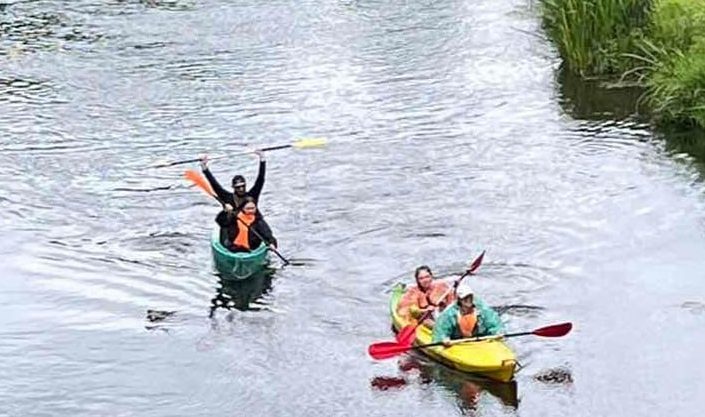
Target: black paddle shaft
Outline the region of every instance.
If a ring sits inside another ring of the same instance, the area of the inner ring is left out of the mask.
[[[520,332],[516,333],[512,333],[501,335],[496,335],[496,337],[500,337],[505,338],[521,336],[534,334],[534,332]],[[414,349],[418,349],[431,347],[440,346],[444,344],[444,342],[436,342],[429,344],[421,345],[411,347]],[[469,338],[468,340],[464,340],[463,343],[467,342],[480,341],[487,338],[491,338],[495,336],[482,336],[478,337]]]
[[[248,225],[241,219],[236,215],[235,214],[236,219],[241,222],[250,230],[261,240],[266,243],[266,239],[265,239],[253,228]],[[285,264],[289,264],[290,262],[284,257],[275,249],[268,247],[268,251],[269,250],[275,253]]]
[[[269,151],[283,149],[288,148],[294,146],[290,144],[286,144],[284,145],[280,145],[268,147],[266,147],[259,150],[263,151]]]
[[[191,159],[181,160],[154,165],[153,168],[161,168],[192,163],[194,162],[198,162],[202,160],[202,158],[193,158]],[[286,144],[284,145],[280,145],[262,148],[261,151],[269,151],[283,149],[288,148],[294,146],[290,144]],[[223,158],[222,156],[218,156],[213,159],[219,159]]]

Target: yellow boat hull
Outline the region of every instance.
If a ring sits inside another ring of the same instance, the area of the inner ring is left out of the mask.
[[[512,380],[517,367],[517,361],[515,355],[502,339],[493,339],[459,344],[447,348],[437,347],[426,348],[422,350],[428,356],[450,367],[463,372],[481,375],[490,379],[505,382]],[[403,284],[399,284],[393,291],[390,306],[390,312],[394,329],[398,331],[403,327],[410,324],[397,314],[397,305],[406,288]],[[427,344],[432,342],[432,329],[426,326],[419,326],[416,331],[415,345]]]

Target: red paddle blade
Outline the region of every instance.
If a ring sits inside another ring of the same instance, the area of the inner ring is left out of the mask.
[[[374,359],[379,360],[386,359],[394,357],[411,349],[413,347],[410,345],[403,345],[399,343],[395,342],[381,342],[372,344],[368,348],[368,352],[370,356]]]
[[[192,170],[186,170],[184,173],[184,177],[192,182],[201,189],[208,194],[212,196],[216,196],[210,185],[203,176],[196,171]]]
[[[538,336],[547,337],[561,337],[565,335],[571,331],[572,327],[572,322],[560,323],[562,324],[553,325],[537,329],[531,333]]]
[[[408,325],[404,327],[397,333],[396,338],[398,344],[403,345],[411,345],[414,341],[416,337],[416,330],[417,326],[413,325]]]
[[[481,264],[485,254],[485,253],[484,249],[483,251],[471,264],[467,270],[468,273],[472,273],[479,268]]]

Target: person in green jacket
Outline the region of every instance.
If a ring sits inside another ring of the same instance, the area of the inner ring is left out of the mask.
[[[503,333],[503,327],[498,314],[490,307],[474,295],[472,289],[467,285],[461,284],[456,291],[457,301],[445,309],[438,317],[433,329],[432,342],[444,342],[444,345],[449,346],[451,340],[469,337],[477,337],[495,335]]]

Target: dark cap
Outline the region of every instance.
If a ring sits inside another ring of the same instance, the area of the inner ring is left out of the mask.
[[[233,188],[235,188],[239,186],[245,186],[246,184],[245,178],[241,175],[235,175],[232,179],[232,184]]]

